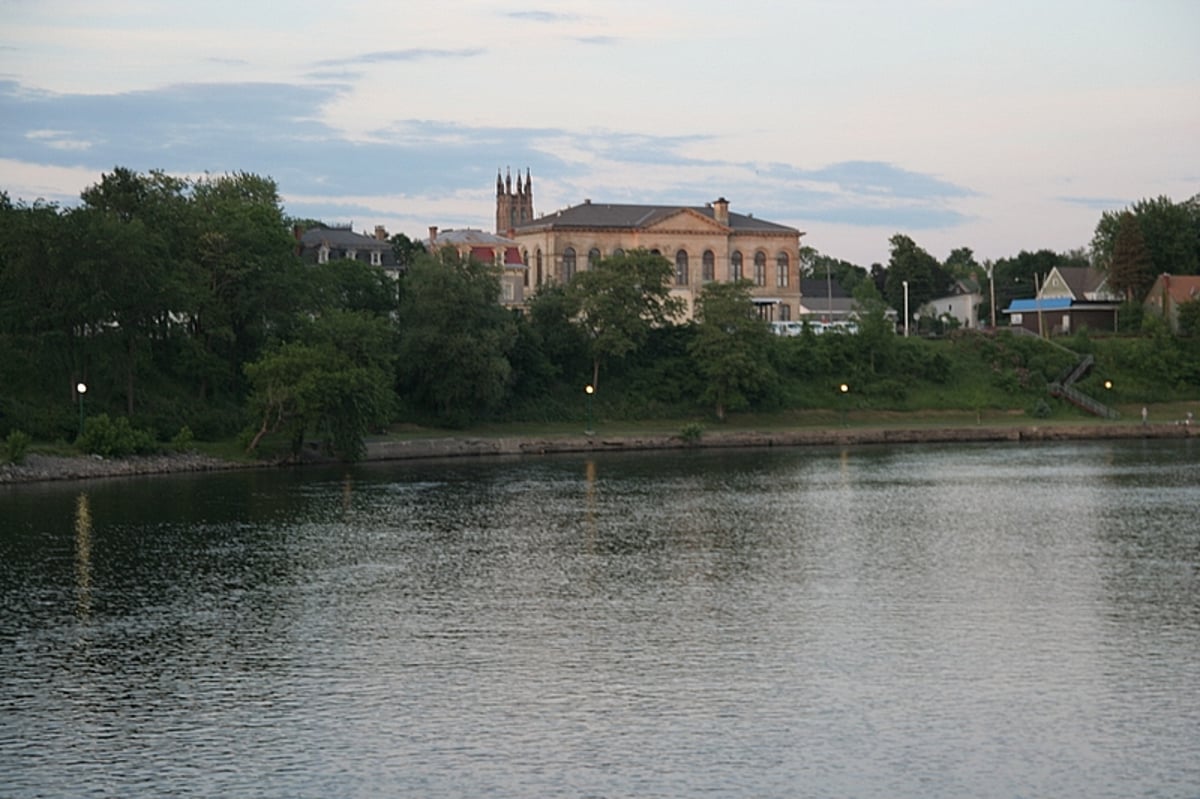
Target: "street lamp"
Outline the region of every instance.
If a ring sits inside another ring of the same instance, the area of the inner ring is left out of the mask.
[[[589,384],[584,388],[587,398],[587,427],[585,433],[589,436],[593,434],[592,413],[592,401],[595,390],[593,385]]]
[[[75,388],[77,392],[79,404],[79,436],[82,437],[84,426],[84,396],[88,389],[87,385],[83,382],[78,382]]]
[[[847,400],[845,399],[849,390],[849,386],[845,383],[841,383],[839,388],[840,393],[843,398],[840,404],[841,404],[842,425],[843,427],[847,426],[846,405]]]
[[[903,280],[902,283],[904,295],[903,304],[904,302],[904,336],[909,337],[909,284],[907,280]],[[842,390],[845,390],[844,385]]]

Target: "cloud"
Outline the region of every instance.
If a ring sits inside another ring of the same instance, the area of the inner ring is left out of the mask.
[[[698,134],[653,135],[619,130],[576,130],[558,127],[499,127],[424,119],[399,119],[351,137],[327,121],[325,110],[353,90],[347,83],[249,83],[173,85],[150,90],[103,95],[35,93],[12,81],[0,83],[0,149],[12,163],[106,172],[116,166],[191,175],[243,171],[274,178],[284,197],[303,198],[302,215],[327,217],[333,214],[368,220],[373,210],[386,219],[425,217],[427,223],[487,224],[497,168],[531,169],[541,211],[581,202],[587,196],[602,201],[699,205],[722,194],[735,200],[735,209],[783,223],[824,222],[856,226],[919,230],[957,226],[971,219],[954,206],[976,192],[937,177],[879,161],[848,161],[819,166],[722,160],[703,155],[722,151],[717,137]]]
[[[1118,208],[1123,208],[1130,205],[1130,201],[1125,199],[1120,199],[1108,197],[1082,197],[1062,196],[1057,198],[1059,201],[1074,205],[1077,205],[1094,210],[1104,211],[1111,210]]]
[[[453,50],[439,49],[414,48],[410,49],[371,52],[344,58],[319,60],[316,64],[323,67],[332,67],[350,65],[411,62],[435,59],[454,59],[475,57],[487,51],[483,48],[465,48]]]
[[[529,10],[525,11],[516,11],[504,13],[504,16],[513,19],[543,23],[573,22],[581,19],[580,15],[572,13],[564,13],[541,10]]]

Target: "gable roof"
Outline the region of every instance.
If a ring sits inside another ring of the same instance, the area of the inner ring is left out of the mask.
[[[841,285],[838,281],[821,278],[802,278],[800,282],[801,297],[847,298],[851,296]]]
[[[1200,299],[1200,275],[1179,275],[1161,274],[1156,280],[1147,295],[1146,302],[1161,306],[1164,290],[1173,304],[1180,304]]]
[[[712,205],[701,206],[609,204],[586,201],[582,204],[573,206],[544,216],[516,228],[516,233],[527,233],[544,230],[573,229],[621,229],[644,230],[674,215],[687,212],[701,216],[736,233],[765,233],[801,235],[798,229],[745,215],[732,212],[728,213],[728,225],[723,225],[717,219]]]
[[[1099,298],[1109,295],[1106,288],[1107,276],[1101,271],[1089,266],[1057,266],[1052,268],[1051,274],[1056,273],[1061,277],[1071,295],[1077,300]],[[1052,279],[1047,275],[1047,284]]]

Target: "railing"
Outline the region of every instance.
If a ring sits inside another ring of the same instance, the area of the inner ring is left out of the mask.
[[[1070,386],[1058,382],[1050,384],[1049,389],[1051,395],[1065,399],[1081,409],[1100,417],[1112,419],[1116,419],[1120,416],[1119,412]]]

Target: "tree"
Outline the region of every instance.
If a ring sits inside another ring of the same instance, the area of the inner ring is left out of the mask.
[[[450,249],[436,258],[425,254],[412,264],[402,280],[399,343],[400,385],[416,404],[433,412],[443,424],[460,428],[499,405],[505,398],[513,375],[508,356],[517,338],[513,315],[499,304],[500,287],[497,269],[471,259],[463,260]]]
[[[976,261],[972,250],[967,246],[953,249],[944,262],[943,269],[948,275],[956,279],[978,279],[983,270],[980,264]]]
[[[255,451],[266,434],[283,431],[289,435],[293,455],[298,454],[308,431],[321,437],[325,451],[345,461],[359,460],[365,452],[365,437],[371,427],[386,422],[395,397],[391,389],[393,354],[389,323],[362,313],[335,311],[311,323],[301,340],[279,345],[245,368],[252,387],[249,406],[260,423],[247,451]]]
[[[1104,212],[1098,222],[1091,246],[1093,263],[1102,270],[1110,270],[1115,253],[1124,215],[1129,214],[1135,219],[1140,231],[1148,257],[1152,274],[1200,274],[1200,194],[1185,202],[1175,203],[1165,196],[1140,200],[1124,210]]]
[[[420,241],[415,241],[402,233],[396,233],[388,239],[392,247],[397,263],[402,270],[407,268],[419,258],[426,254],[425,248]]]
[[[1124,295],[1127,301],[1140,300],[1153,283],[1155,277],[1150,256],[1146,248],[1139,223],[1132,213],[1125,213],[1121,217],[1117,236],[1109,263],[1108,273],[1108,285],[1114,291]]]
[[[622,357],[642,345],[652,327],[670,324],[683,314],[685,307],[682,299],[671,296],[668,282],[674,272],[671,262],[659,255],[640,249],[602,260],[593,268],[576,273],[567,288],[567,296],[577,310],[576,323],[586,332],[592,361],[592,386],[597,389],[600,366],[604,360]]]
[[[752,396],[761,392],[773,376],[769,361],[770,333],[766,324],[755,311],[750,292],[751,281],[743,280],[733,283],[710,283],[705,285],[697,301],[695,335],[689,345],[689,352],[707,381],[703,398],[714,405],[716,418],[724,421],[727,410],[734,410],[747,406]]]
[[[904,314],[905,281],[907,283],[909,314],[931,300],[944,295],[949,291],[952,281],[942,269],[935,258],[917,245],[907,236],[896,234],[890,239],[891,251],[882,297],[892,307]]]

